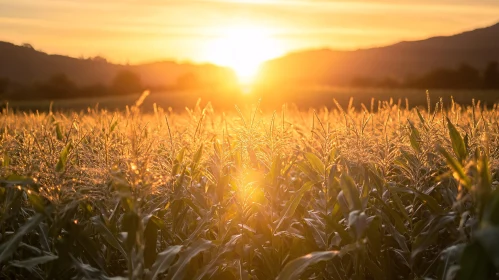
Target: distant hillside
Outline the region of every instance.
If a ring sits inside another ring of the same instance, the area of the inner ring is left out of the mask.
[[[404,42],[385,47],[347,51],[336,51],[327,49],[296,52],[265,63],[260,74],[264,82],[280,84],[325,85],[350,85],[356,78],[381,79],[388,78],[400,80],[421,75],[437,68],[454,68],[465,62],[476,69],[484,69],[490,61],[499,61],[499,23],[492,26],[445,37],[436,37],[420,41]],[[110,63],[103,59],[80,59],[58,55],[50,55],[26,46],[18,46],[10,43],[0,42],[0,78],[7,78],[13,82],[21,84],[31,84],[38,81],[44,81],[57,74],[64,74],[78,85],[87,85],[100,84],[109,85],[120,71],[129,70],[139,75],[145,86],[165,86],[174,85],[183,77],[189,80],[193,77],[204,84],[216,83],[222,81],[235,81],[235,74],[230,69],[208,64],[200,65],[167,61],[136,65],[122,65]]]
[[[404,79],[408,77],[420,75],[436,68],[454,68],[464,63],[479,69],[484,69],[490,61],[499,61],[499,23],[492,26],[445,37],[436,37],[419,41],[403,42],[389,46],[369,49],[362,49],[354,51],[336,51],[327,49],[298,52],[267,62],[262,69],[261,76],[266,78],[261,81],[271,81],[275,83],[289,83],[335,85],[345,85],[358,78],[392,78],[398,80]]]
[[[178,79],[186,75],[193,75],[203,81],[209,82],[220,78],[231,79],[235,78],[234,73],[230,69],[208,64],[200,65],[167,61],[136,65],[122,65],[110,63],[103,59],[80,59],[58,55],[50,55],[26,46],[19,46],[5,42],[0,42],[0,78],[7,78],[11,81],[21,84],[28,84],[39,81],[44,81],[57,74],[64,74],[78,85],[106,84],[110,84],[119,71],[129,70],[139,75],[144,85],[153,86],[166,86],[176,84]]]

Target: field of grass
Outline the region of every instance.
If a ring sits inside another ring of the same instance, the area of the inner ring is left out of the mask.
[[[119,113],[92,109],[79,113],[73,112],[22,113],[4,109],[0,116],[0,279],[354,279],[498,279],[499,265],[499,109],[488,108],[477,102],[471,107],[428,99],[428,109],[412,109],[389,102],[355,107],[337,105],[333,110],[323,107],[302,111],[285,106],[273,110],[260,109],[257,102],[251,107],[222,112],[198,105],[186,111],[164,110],[159,107],[148,113],[142,111],[141,102]]]

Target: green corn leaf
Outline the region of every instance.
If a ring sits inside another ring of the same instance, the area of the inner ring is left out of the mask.
[[[30,192],[32,193],[28,194],[28,198],[33,208],[39,213],[44,213],[48,214],[47,211],[46,207],[45,202],[40,195],[36,194],[38,193]]]
[[[70,235],[77,236],[77,250],[79,250],[91,264],[98,267],[102,271],[106,273],[107,266],[105,262],[104,263],[104,258],[101,251],[99,250],[99,246],[97,242],[88,235],[82,234],[83,230],[83,227],[79,225],[73,225]]]
[[[307,268],[320,262],[329,260],[339,255],[339,251],[323,251],[321,252],[313,252],[304,256],[298,258],[290,262],[285,266],[276,279],[279,280],[298,280],[302,274]]]
[[[146,268],[150,268],[156,260],[157,256],[157,245],[159,225],[162,221],[157,217],[153,215],[149,215],[142,220],[145,225],[144,234],[145,243],[144,250],[144,264]]]
[[[478,242],[473,242],[464,249],[460,262],[460,268],[458,272],[457,279],[461,280],[489,279],[489,269],[491,265],[483,248]]]
[[[2,167],[4,167],[4,168],[9,166],[10,164],[11,159],[10,158],[7,154],[8,153],[4,153],[2,160]]]
[[[71,255],[70,254],[71,263],[71,267],[76,270],[77,274],[82,278],[79,279],[95,279],[116,280],[125,280],[124,278],[118,277],[105,277],[102,272],[98,269],[88,264],[85,264],[76,259]]]
[[[118,120],[116,120],[111,124],[110,128],[109,133],[110,134],[114,131],[118,124]]]
[[[437,200],[432,196],[424,193],[413,188],[412,188],[391,187],[390,190],[395,193],[408,193],[413,194],[420,200],[424,203],[428,205],[428,207],[432,210],[432,214],[441,214],[445,212],[444,210]],[[408,216],[404,215],[406,219],[408,219]],[[406,213],[405,211],[404,209],[404,213]]]
[[[9,264],[13,266],[30,270],[34,268],[39,265],[58,259],[58,256],[52,255],[43,255],[45,256],[36,257],[25,260],[19,261],[11,261]]]
[[[410,121],[408,121],[410,126],[411,132],[409,139],[410,139],[411,147],[417,152],[421,152],[421,143],[420,145],[421,139],[420,133],[418,130]]]
[[[406,209],[405,208],[398,194],[394,188],[390,187],[387,188],[390,190],[391,196],[400,213],[403,215],[406,220],[408,220],[410,219]]]
[[[328,189],[332,189],[336,186],[338,182],[336,178],[337,173],[337,169],[335,165],[333,165],[330,170],[329,173],[327,180],[327,183]]]
[[[57,140],[62,141],[63,139],[63,135],[61,127],[59,122],[55,119],[54,115],[51,114],[50,117],[50,122],[54,125],[55,129],[56,135]]]
[[[479,172],[480,178],[480,183],[477,188],[477,190],[479,193],[483,198],[490,193],[491,189],[492,180],[491,176],[491,172],[490,172],[488,159],[486,155],[482,155],[478,161],[477,166]]]
[[[362,204],[361,204],[359,191],[356,186],[354,180],[349,176],[345,174],[342,174],[340,180],[340,185],[346,199],[348,203],[349,209],[350,211],[355,210],[362,210]]]
[[[254,235],[249,235],[249,237],[255,246],[259,251],[264,261],[265,265],[272,275],[273,276],[277,274],[276,269],[277,264],[272,257],[271,251],[270,250],[266,250],[263,245],[264,241],[258,238]],[[273,278],[275,277],[270,277]]]
[[[454,152],[460,161],[462,161],[466,159],[467,153],[466,146],[464,141],[462,137],[456,128],[447,117],[447,123],[451,140],[452,145]]]
[[[367,257],[366,260],[366,266],[370,273],[373,277],[376,280],[381,280],[386,279],[386,275],[384,271],[375,263],[374,258]]]
[[[325,167],[323,163],[315,154],[311,153],[307,153],[306,152],[305,157],[308,161],[312,167],[319,175],[323,176],[325,172]]]
[[[59,122],[55,123],[56,131],[56,136],[59,141],[63,141],[63,135],[61,127],[59,123],[57,123]]]
[[[120,242],[104,223],[101,217],[97,216],[91,218],[92,223],[97,230],[101,235],[107,242],[110,245],[117,250],[126,258],[128,257],[126,252]]]
[[[454,176],[460,183],[466,187],[466,188],[471,189],[471,182],[470,178],[466,175],[464,169],[461,164],[461,163],[457,161],[454,157],[453,158],[448,151],[441,147],[440,146],[439,148],[437,148],[442,155],[443,155],[446,160],[447,164],[450,166],[453,171]]]
[[[322,180],[320,176],[322,174],[318,174],[318,172],[308,164],[304,162],[299,162],[295,165],[304,173],[305,173],[310,180],[317,183],[321,182]]]
[[[213,259],[199,271],[194,279],[199,280],[206,279],[205,277],[211,272],[216,265],[225,262],[225,260],[221,257],[226,257],[227,254],[232,254],[236,246],[241,238],[242,234],[238,234],[232,236],[229,241],[222,245],[221,249]],[[227,279],[225,278],[217,278],[220,279]],[[214,278],[209,278],[212,279]],[[228,278],[231,279],[233,278]]]
[[[37,230],[39,236],[39,240],[41,248],[42,249],[45,251],[50,251],[50,248],[48,232],[49,229],[47,224],[45,223],[40,223]]]
[[[273,185],[271,186],[276,186],[277,182],[278,179],[281,174],[282,165],[282,161],[280,157],[277,157],[273,160],[269,174],[269,184]]]
[[[455,222],[455,216],[450,215],[446,216],[437,216],[430,222],[426,231],[417,236],[412,247],[412,258],[414,258],[423,251],[431,245],[436,243],[440,231],[447,228],[450,225]]]
[[[158,255],[155,262],[152,266],[149,272],[146,277],[147,280],[150,280],[157,279],[158,276],[168,270],[180,251],[184,247],[180,245],[175,245],[177,246],[172,246],[170,247],[166,250],[158,254]]]
[[[489,259],[494,265],[497,271],[499,271],[499,227],[487,227],[480,230],[475,234],[475,238],[482,247],[487,254]]]
[[[70,143],[68,143],[62,150],[60,154],[59,160],[55,168],[55,169],[57,172],[61,172],[65,170],[67,163],[68,156],[72,148],[72,144]]]
[[[277,233],[277,231],[286,219],[287,219],[293,216],[305,193],[309,191],[314,185],[314,183],[312,182],[307,182],[294,194],[293,198],[289,200],[286,204],[282,213],[281,212],[281,217],[278,222],[275,230]]]
[[[185,147],[181,149],[178,153],[176,157],[176,161],[179,163],[182,163],[185,153],[186,149]]]
[[[306,230],[307,235],[312,236],[315,242],[316,246],[320,249],[325,250],[326,248],[326,243],[322,233],[323,233],[323,230],[317,226],[313,219],[307,218],[305,218],[302,223],[304,225],[304,229]]]
[[[206,240],[202,239],[199,239],[179,253],[179,258],[172,267],[171,266],[168,272],[168,279],[184,279],[190,261],[200,253],[209,249],[213,246],[211,241]]]
[[[26,235],[36,228],[41,222],[45,217],[43,214],[37,213],[32,217],[22,226],[16,231],[12,237],[7,240],[7,241],[0,245],[0,264],[4,263],[7,260],[13,255],[22,239]]]
[[[422,126],[424,127],[422,128],[428,129],[426,128],[426,124],[425,120],[420,111],[419,108],[416,107],[416,111],[419,118]]]
[[[193,158],[193,166],[197,166],[200,162],[202,156],[203,150],[203,144],[201,144],[201,145],[194,155]]]

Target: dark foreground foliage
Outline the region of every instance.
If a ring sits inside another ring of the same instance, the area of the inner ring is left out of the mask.
[[[139,113],[140,102],[124,114],[90,110],[84,114],[15,114],[5,110],[0,116],[0,154],[3,160],[0,175],[0,279],[13,279],[346,279],[496,279],[499,266],[499,174],[499,111],[482,108],[479,103],[465,108],[455,104],[445,109],[440,101],[426,110],[409,110],[387,102],[376,113],[367,109],[342,108],[304,112],[284,108],[267,116],[256,108],[228,114],[215,113],[209,105],[195,108],[179,115],[156,108],[154,114]]]

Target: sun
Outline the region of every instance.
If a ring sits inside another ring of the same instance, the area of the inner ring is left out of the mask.
[[[267,60],[274,58],[282,54],[278,41],[274,38],[269,30],[262,27],[246,25],[247,26],[236,26],[228,28],[224,28],[219,36],[210,43],[208,49],[207,58],[214,63],[232,68],[235,72],[239,80],[243,84],[249,84],[253,82],[262,63]]]

